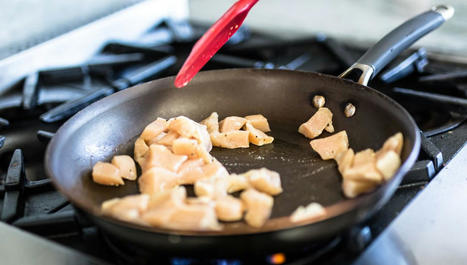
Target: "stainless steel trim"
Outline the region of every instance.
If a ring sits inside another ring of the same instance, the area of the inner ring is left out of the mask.
[[[437,5],[432,8],[432,10],[442,15],[445,20],[449,20],[454,14],[455,10],[452,6],[446,5]]]
[[[0,61],[0,95],[4,94],[8,88],[18,82],[25,76],[40,69],[47,68],[52,68],[69,65],[80,64],[87,60],[100,49],[105,42],[117,39],[127,41],[135,40],[159,21],[165,18],[170,18],[176,20],[188,19],[188,0],[151,0],[139,3],[89,24],[11,56]]]
[[[358,83],[366,86],[370,80],[374,72],[374,68],[372,66],[364,64],[359,63],[355,63],[345,71],[337,77],[342,78],[344,78],[353,71],[353,70],[358,69],[362,71],[362,73],[357,81]]]

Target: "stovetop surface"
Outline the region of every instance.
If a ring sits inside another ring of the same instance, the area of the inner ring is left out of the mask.
[[[112,41],[104,45],[101,51],[88,62],[58,69],[44,69],[26,76],[23,81],[10,88],[0,99],[0,171],[0,217],[3,222],[112,263],[130,264],[149,263],[145,259],[124,251],[85,219],[78,215],[64,197],[54,189],[44,172],[43,161],[45,148],[52,135],[65,120],[90,103],[118,91],[145,81],[161,77],[175,75],[189,52],[194,42],[204,30],[203,26],[169,21],[165,21],[134,42]],[[286,263],[350,264],[367,245],[383,231],[415,196],[436,176],[437,172],[461,150],[467,139],[467,125],[464,121],[467,117],[465,98],[467,94],[467,66],[433,60],[427,57],[423,49],[409,51],[403,54],[369,85],[392,97],[408,109],[421,129],[422,149],[417,162],[389,202],[367,223],[353,229],[318,248],[309,246],[297,252],[229,260],[193,259],[186,257],[167,257],[160,253],[159,262],[175,264],[231,264]],[[284,42],[274,37],[252,32],[248,28],[242,27],[232,40],[206,65],[205,70],[227,68],[282,68],[294,70],[311,71],[337,75],[349,66],[364,52],[365,48],[344,44],[320,34],[294,41]]]

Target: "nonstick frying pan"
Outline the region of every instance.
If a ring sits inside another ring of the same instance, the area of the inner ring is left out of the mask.
[[[174,77],[156,80],[121,91],[92,104],[66,122],[57,132],[47,148],[45,160],[47,173],[55,185],[70,201],[76,208],[110,236],[159,253],[198,254],[259,253],[290,249],[331,238],[367,219],[386,203],[418,156],[420,141],[418,129],[408,112],[398,104],[383,94],[366,86],[367,82],[400,52],[424,35],[439,26],[452,15],[452,10],[444,6],[439,6],[408,21],[387,35],[340,77],[353,78],[356,82],[318,73],[282,70],[244,69],[209,71],[199,73],[188,86],[182,89],[173,88]],[[199,121],[206,117],[213,111],[217,111],[221,117],[232,115],[240,116],[260,113],[266,116],[270,122],[275,142],[265,146],[231,150],[214,148],[212,154],[224,164],[230,172],[239,173],[252,168],[266,167],[279,172],[283,183],[284,192],[275,198],[272,218],[262,228],[252,228],[241,222],[225,224],[224,229],[216,232],[172,231],[127,223],[101,215],[100,205],[105,200],[138,192],[136,181],[127,181],[123,187],[109,187],[96,184],[90,178],[91,168],[97,161],[108,160],[115,154],[132,154],[133,143],[144,127],[159,116],[167,118],[183,115]],[[326,106],[334,112],[333,123],[337,131],[346,130],[349,136],[350,146],[356,150],[368,148],[378,149],[388,137],[400,131],[404,136],[401,167],[392,179],[372,192],[353,199],[346,199],[341,192],[341,178],[333,161],[324,161],[309,147],[309,141],[297,132],[298,126],[309,118],[316,110],[312,105],[311,100],[316,93],[326,97]],[[318,202],[326,206],[327,214],[323,220],[296,224],[289,221],[288,216],[300,205],[305,205],[311,202]],[[344,117],[343,110],[348,101],[356,106],[356,114],[350,118]]]

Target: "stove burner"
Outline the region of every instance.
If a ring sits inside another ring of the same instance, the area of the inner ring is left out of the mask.
[[[306,247],[298,251],[285,253],[261,254],[255,253],[247,253],[248,256],[239,256],[215,257],[215,252],[211,257],[199,256],[200,257],[192,256],[187,257],[175,256],[164,253],[157,253],[157,251],[149,251],[134,245],[125,243],[113,238],[102,232],[100,234],[110,251],[114,254],[116,264],[132,264],[136,265],[153,264],[169,264],[173,265],[180,264],[194,265],[203,264],[233,264],[237,265],[260,264],[309,264],[324,258],[332,251],[339,247],[350,249],[356,253],[362,251],[371,238],[371,231],[368,238],[369,228],[367,227],[347,235],[345,244],[342,237],[337,237],[321,244],[317,244]],[[347,255],[351,255],[350,251]]]

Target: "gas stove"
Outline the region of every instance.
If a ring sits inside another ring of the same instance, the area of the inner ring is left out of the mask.
[[[383,71],[370,85],[394,98],[412,114],[420,129],[422,148],[418,160],[387,205],[370,220],[323,244],[306,246],[294,252],[259,255],[252,253],[246,257],[174,257],[159,253],[148,253],[108,237],[82,216],[51,184],[44,172],[43,162],[45,148],[59,126],[74,114],[91,103],[111,94],[148,80],[175,75],[195,42],[207,27],[183,19],[176,0],[167,10],[177,10],[177,15],[162,14],[156,19],[148,19],[145,12],[152,3],[143,2],[61,37],[1,61],[0,104],[0,238],[9,238],[0,242],[0,251],[8,263],[56,263],[86,261],[92,264],[146,264],[158,262],[164,264],[331,264],[374,263],[381,250],[388,251],[387,245],[378,246],[387,241],[389,232],[398,230],[393,226],[413,211],[411,206],[435,199],[430,194],[443,175],[452,177],[466,172],[467,150],[464,146],[467,138],[467,64],[452,61],[447,57],[430,55],[422,48],[411,50],[403,54]],[[319,72],[334,75],[339,74],[354,62],[367,48],[340,42],[323,34],[318,34],[301,39],[284,41],[277,37],[254,32],[243,26],[206,66],[203,70],[229,68],[272,68]],[[82,37],[91,39],[101,31],[100,39],[82,47],[71,45],[72,50],[65,44]],[[107,34],[117,29],[129,16],[138,28],[127,28],[116,34]],[[403,249],[393,243],[395,256],[405,258]],[[20,253],[17,249],[23,245],[32,252]],[[31,62],[27,68],[21,68],[27,62]]]

